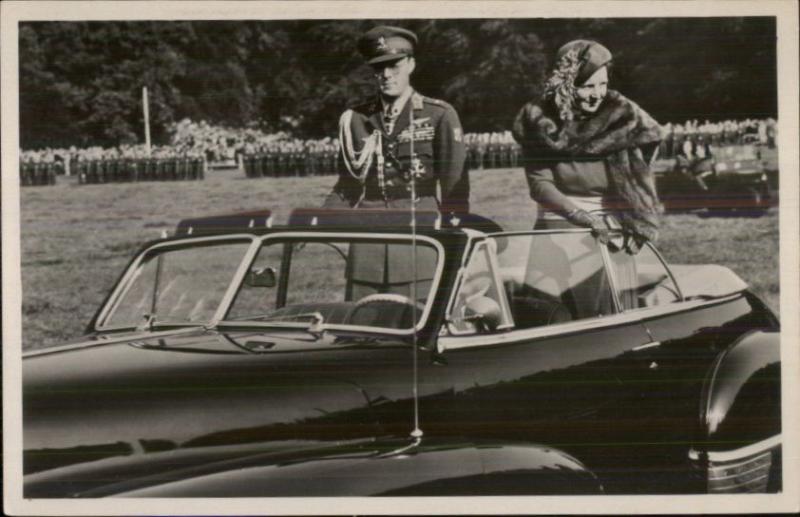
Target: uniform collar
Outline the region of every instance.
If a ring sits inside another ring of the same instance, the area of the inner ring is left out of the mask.
[[[383,98],[379,96],[379,103],[382,113],[386,113],[387,109],[391,109],[395,116],[398,116],[402,111],[406,103],[411,96],[415,93],[413,88],[409,87],[398,97],[393,101],[391,103],[391,108],[389,107],[389,103],[386,102]]]

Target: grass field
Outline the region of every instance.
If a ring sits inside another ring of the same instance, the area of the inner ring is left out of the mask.
[[[226,170],[209,172],[206,180],[198,182],[162,182],[79,186],[68,178],[60,178],[56,186],[25,188],[21,190],[21,220],[23,348],[28,349],[53,345],[65,339],[79,336],[132,255],[145,241],[159,237],[164,230],[171,232],[180,218],[268,208],[273,209],[275,223],[284,223],[293,207],[318,206],[335,181],[333,177],[248,179],[237,171]],[[734,269],[775,311],[779,309],[778,215],[775,209],[762,218],[700,218],[694,215],[670,215],[665,217],[659,248],[670,263],[717,263]],[[524,177],[520,170],[500,169],[472,172],[472,211],[493,218],[507,229],[523,230],[531,228],[535,217],[535,208],[529,197]]]

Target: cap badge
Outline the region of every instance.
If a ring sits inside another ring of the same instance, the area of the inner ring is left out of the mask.
[[[385,52],[389,51],[389,48],[384,37],[382,36],[378,38],[377,43],[377,50],[381,52]]]

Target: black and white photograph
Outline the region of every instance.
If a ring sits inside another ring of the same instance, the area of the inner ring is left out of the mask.
[[[798,5],[792,1],[720,2],[497,1],[379,2],[3,2],[2,9],[2,241],[4,509],[10,515],[413,515],[587,513],[737,513],[798,511],[799,226],[798,107]]]

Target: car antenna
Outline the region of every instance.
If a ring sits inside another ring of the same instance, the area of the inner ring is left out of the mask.
[[[416,215],[416,204],[417,200],[416,183],[417,176],[420,171],[419,162],[414,150],[415,132],[414,107],[414,98],[409,99],[409,125],[410,137],[409,141],[411,161],[410,166],[411,201],[410,205],[412,242],[412,272],[411,297],[413,301],[412,308],[412,324],[413,328],[412,339],[413,383],[414,427],[410,435],[414,440],[413,445],[419,445],[424,432],[420,429],[419,419],[418,360],[417,303],[417,282],[418,278],[417,263],[417,238]]]

